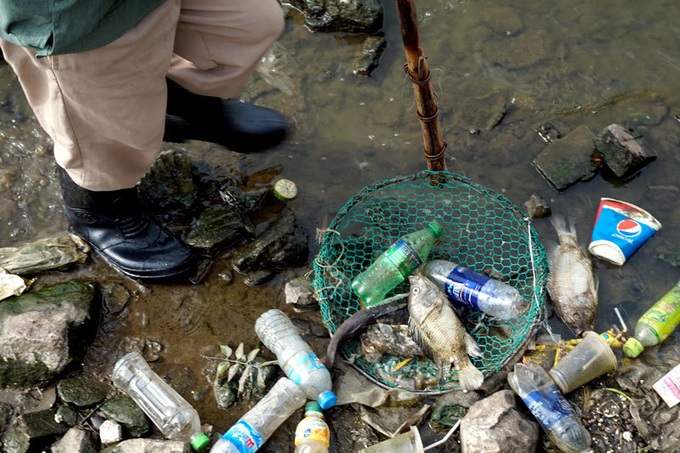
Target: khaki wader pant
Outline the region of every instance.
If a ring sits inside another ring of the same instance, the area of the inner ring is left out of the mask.
[[[283,31],[284,21],[282,9],[276,0],[168,0],[121,37],[107,46],[83,52],[37,58],[34,51],[0,40],[5,59],[13,68],[21,84],[27,99],[41,125],[53,140],[56,163],[65,169],[78,185],[94,191],[113,190],[133,187],[146,173],[159,153],[164,130],[167,94],[166,76],[194,93],[223,98],[237,97],[263,56]]]

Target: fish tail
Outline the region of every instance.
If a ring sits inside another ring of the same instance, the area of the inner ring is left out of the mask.
[[[550,220],[554,228],[558,235],[558,237],[562,237],[562,235],[569,235],[576,236],[576,231],[575,222],[573,218],[569,218],[568,223],[564,216],[558,215],[552,215]]]
[[[468,360],[461,362],[458,372],[458,378],[460,386],[464,390],[476,390],[483,384],[484,378],[483,373],[478,369]]]

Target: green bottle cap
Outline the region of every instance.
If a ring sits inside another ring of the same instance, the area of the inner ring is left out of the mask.
[[[206,448],[210,443],[210,439],[206,434],[201,432],[193,436],[191,440],[191,446],[195,451],[200,452]]]
[[[635,358],[639,356],[644,350],[644,345],[637,340],[633,336],[624,343],[623,347],[623,351],[628,357]]]
[[[441,224],[438,221],[434,220],[428,226],[434,233],[437,238],[440,237],[443,232],[443,228]]]

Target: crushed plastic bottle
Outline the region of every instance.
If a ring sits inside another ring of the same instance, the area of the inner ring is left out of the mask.
[[[627,339],[623,346],[623,350],[626,355],[633,358],[637,357],[643,352],[645,347],[653,346],[658,344],[665,340],[675,329],[680,323],[680,280],[675,286],[664,295],[655,303],[641,316],[636,325],[634,336]]]
[[[282,423],[286,421],[293,413],[304,405],[306,400],[304,393],[294,382],[284,376],[276,382],[265,396],[227,431],[220,438],[211,448],[210,453],[254,453],[263,445]]]
[[[294,453],[328,453],[330,445],[330,432],[327,423],[325,422],[322,410],[318,403],[314,401],[309,401],[306,406],[305,416],[299,423],[296,428],[294,441],[295,447]]]
[[[210,441],[206,434],[201,431],[201,424],[197,411],[168,384],[155,373],[139,353],[133,352],[124,356],[115,364],[112,374],[112,380],[114,385],[133,399],[167,439],[190,442],[193,449],[197,451],[202,451],[207,447]]]
[[[368,307],[376,305],[383,301],[387,293],[399,285],[417,268],[426,260],[435,242],[441,235],[443,231],[442,225],[437,221],[432,221],[426,228],[404,235],[384,252],[365,270],[352,281],[351,288],[359,298],[364,307]]]
[[[288,377],[300,387],[308,399],[316,400],[324,410],[333,406],[338,399],[332,390],[332,381],[330,373],[310,347],[300,336],[297,330],[285,313],[277,309],[270,309],[261,315],[256,321],[255,330],[262,343],[277,356],[278,363]]]
[[[504,320],[516,318],[527,310],[530,305],[521,295],[517,289],[509,285],[473,271],[454,262],[445,260],[432,260],[425,265],[423,273],[445,292],[449,300],[456,304],[461,304],[486,313],[491,316]]]
[[[544,430],[552,443],[562,452],[569,453],[592,452],[590,434],[584,426],[578,416],[542,366],[533,362],[515,364],[514,371],[508,374],[508,382],[513,391],[520,397]]]

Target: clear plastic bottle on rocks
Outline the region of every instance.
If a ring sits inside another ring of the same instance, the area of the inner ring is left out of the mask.
[[[521,295],[517,289],[507,284],[484,275],[477,273],[454,262],[445,260],[432,260],[425,265],[423,273],[445,292],[449,300],[456,304],[461,304],[483,312],[499,319],[505,320],[515,318],[527,310],[530,305]]]
[[[437,221],[433,221],[423,229],[406,234],[399,239],[376,259],[372,264],[352,281],[351,288],[359,298],[364,307],[375,306],[385,299],[386,294],[401,283],[417,268],[426,260],[435,242],[441,235],[443,231],[442,225]]]
[[[201,431],[201,424],[197,411],[168,384],[153,371],[142,356],[137,351],[126,355],[119,359],[113,368],[112,377],[113,384],[132,398],[167,439],[189,442],[194,450],[201,451],[207,447],[210,442],[208,436]]]
[[[227,431],[218,440],[211,449],[209,453],[254,453],[263,445],[282,423],[286,421],[293,413],[305,404],[306,398],[301,389],[288,378],[284,377],[276,382],[265,396]]]
[[[264,313],[256,320],[255,331],[264,345],[276,355],[279,365],[290,379],[300,387],[309,400],[317,400],[322,409],[327,409],[333,406],[338,399],[332,390],[332,379],[330,373],[310,347],[300,336],[296,328],[285,313],[277,309],[270,309]]]
[[[329,428],[324,419],[322,409],[316,401],[311,401],[306,404],[305,417],[298,423],[295,433],[295,448],[294,453],[328,453],[330,445],[330,435]]]
[[[665,340],[675,329],[680,323],[680,280],[676,285],[649,308],[639,319],[635,327],[634,336],[627,339],[623,346],[623,350],[626,355],[634,358],[638,356],[643,352],[645,347],[653,346],[658,344]]]
[[[590,434],[583,425],[580,418],[540,364],[530,362],[526,364],[520,363],[515,364],[514,371],[508,374],[508,382],[513,391],[520,397],[544,430],[552,443],[561,451],[567,453],[592,452]]]

